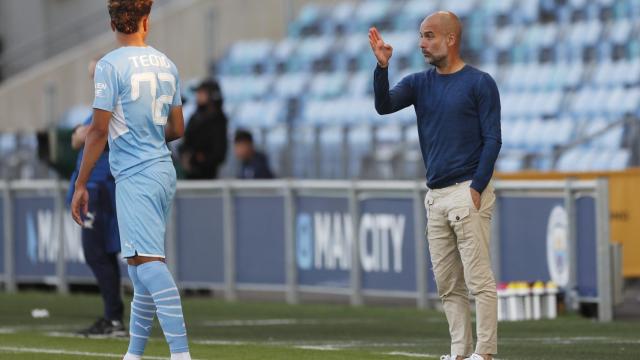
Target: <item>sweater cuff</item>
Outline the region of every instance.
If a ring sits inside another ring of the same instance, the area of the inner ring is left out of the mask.
[[[389,66],[387,64],[387,67],[381,67],[379,63],[376,63],[376,71],[388,71]]]
[[[478,193],[482,194],[487,185],[488,184],[480,184],[480,182],[476,180],[472,180],[470,187],[477,191],[478,191]]]

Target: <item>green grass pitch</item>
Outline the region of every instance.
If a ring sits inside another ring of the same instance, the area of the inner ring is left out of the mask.
[[[434,311],[421,311],[410,308],[352,307],[336,305],[306,305],[292,306],[279,303],[263,303],[247,302],[231,303],[205,298],[186,298],[183,303],[190,339],[193,359],[247,359],[299,359],[303,360],[328,359],[437,359],[449,349],[446,321],[442,313]],[[127,347],[127,339],[87,339],[72,336],[73,332],[91,323],[100,311],[100,301],[97,296],[89,295],[58,296],[48,293],[30,292],[13,295],[0,293],[0,359],[28,360],[120,359]],[[498,359],[521,360],[565,359],[640,359],[640,322],[625,321],[603,324],[573,316],[565,316],[552,321],[500,323]],[[168,359],[168,349],[156,321],[145,359]],[[49,318],[35,319],[30,316],[33,308],[47,308],[51,314]]]

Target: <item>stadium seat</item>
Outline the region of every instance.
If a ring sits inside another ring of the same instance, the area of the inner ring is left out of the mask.
[[[632,19],[640,15],[640,3],[630,0],[558,1],[475,0],[448,3],[447,8],[462,17],[467,29],[464,45],[476,61],[471,64],[492,75],[501,90],[503,149],[498,168],[507,171],[518,171],[527,167],[548,170],[554,165],[553,149],[580,141],[562,154],[555,165],[557,170],[588,169],[590,160],[597,169],[613,166],[610,159],[617,158],[617,166],[627,166],[629,159],[622,126],[593,139],[593,129],[639,114],[640,106],[640,41],[636,39],[637,27]],[[251,127],[280,126],[289,120],[294,126],[292,136],[307,141],[317,125],[321,148],[334,150],[320,160],[310,157],[301,148],[295,155],[294,174],[303,177],[320,170],[320,177],[358,176],[376,133],[376,138],[406,139],[404,147],[407,168],[416,164],[415,153],[419,154],[416,137],[407,136],[415,124],[415,113],[411,107],[391,115],[379,116],[373,106],[372,78],[375,61],[370,52],[365,30],[372,25],[381,27],[385,40],[394,46],[394,58],[389,67],[390,87],[408,75],[427,68],[418,47],[417,28],[425,15],[443,5],[437,0],[411,0],[404,2],[384,0],[365,0],[357,3],[343,1],[333,6],[306,5],[290,26],[288,36],[278,41],[255,40],[235,43],[220,62],[221,82],[234,122]],[[348,144],[349,174],[345,175],[334,149],[343,149],[343,140]],[[388,127],[402,126],[402,137]],[[306,166],[308,162],[321,161],[319,166]],[[272,59],[272,65],[261,62],[264,57]],[[349,129],[347,138],[343,139],[344,127]],[[261,65],[262,73],[256,74],[256,65]]]

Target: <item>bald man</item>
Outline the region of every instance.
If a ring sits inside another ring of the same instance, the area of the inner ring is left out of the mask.
[[[369,29],[370,45],[378,63],[374,75],[375,106],[378,114],[389,114],[413,105],[416,113],[421,150],[427,173],[428,194],[425,199],[429,248],[438,291],[449,325],[451,340],[451,355],[442,356],[444,360],[476,359],[491,359],[497,352],[497,300],[496,287],[491,265],[489,245],[490,225],[496,197],[490,182],[501,145],[500,114],[500,100],[496,84],[490,75],[464,63],[459,54],[462,31],[460,20],[451,12],[437,12],[427,17],[420,25],[420,48],[426,60],[433,68],[404,77],[393,89],[389,90],[388,67],[393,51],[392,46],[385,43],[377,29]],[[476,298],[477,342],[474,354],[469,292]]]

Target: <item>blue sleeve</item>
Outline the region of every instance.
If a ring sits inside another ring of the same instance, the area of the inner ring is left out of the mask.
[[[388,72],[388,68],[381,68],[380,66],[376,66],[374,73],[374,83],[375,105],[376,111],[381,115],[393,113],[409,106],[413,104],[414,94],[412,84],[412,75],[403,78],[393,89],[389,90]]]
[[[78,169],[76,168],[72,174],[70,178],[69,185],[65,198],[65,206],[70,207],[75,189],[75,182],[77,179],[78,173]],[[78,157],[81,158],[82,154],[78,154]]]
[[[173,107],[182,106],[181,89],[181,83],[178,71],[174,63],[174,69],[176,69],[174,76],[175,76],[176,81],[175,86],[176,86],[174,95],[171,106]]]
[[[94,76],[95,95],[94,96],[93,108],[112,112],[116,105],[119,93],[118,82],[118,77],[117,70],[109,63],[101,59],[96,65]]]
[[[489,74],[484,74],[476,85],[476,96],[482,141],[483,145],[478,167],[472,181],[471,187],[481,193],[482,193],[490,181],[493,174],[496,161],[502,144],[501,137],[501,109],[499,93],[496,83]]]

